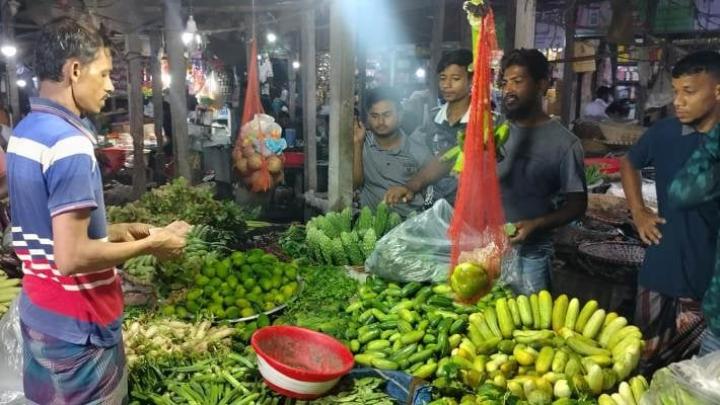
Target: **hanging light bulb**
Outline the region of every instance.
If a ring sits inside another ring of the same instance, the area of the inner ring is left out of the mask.
[[[1,46],[0,47],[0,53],[7,57],[14,57],[17,52],[17,48],[12,44],[6,43]]]
[[[266,37],[267,41],[270,43],[274,43],[277,41],[277,37],[275,33],[269,32]]]
[[[426,77],[426,71],[425,69],[421,67],[416,70],[415,74],[418,79],[422,79]]]
[[[300,68],[300,62],[296,60],[292,62],[292,68],[296,70]]]
[[[17,86],[21,88],[22,88],[26,87],[27,83],[24,79],[18,79],[16,82]]]
[[[196,34],[198,30],[197,25],[192,14],[190,14],[187,21],[185,30],[182,34],[181,38],[184,45],[188,45],[196,38]]]

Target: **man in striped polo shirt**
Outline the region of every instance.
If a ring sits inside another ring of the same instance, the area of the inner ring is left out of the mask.
[[[108,45],[97,31],[69,18],[61,18],[44,26],[35,49],[36,73],[40,82],[39,97],[31,101],[32,112],[17,125],[9,143],[7,156],[14,248],[21,261],[24,276],[19,305],[24,348],[24,388],[27,399],[38,404],[117,404],[126,402],[127,380],[121,331],[123,300],[120,282],[115,266],[134,256],[150,253],[164,259],[180,254],[184,246],[183,226],[180,233],[167,229],[153,229],[143,224],[107,225],[100,170],[94,156],[95,135],[80,121],[85,113],[98,113],[114,88],[110,79],[112,60]]]

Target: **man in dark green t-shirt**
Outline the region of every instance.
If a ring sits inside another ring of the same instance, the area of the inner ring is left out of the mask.
[[[698,350],[704,326],[700,305],[713,273],[720,216],[717,202],[703,202],[687,208],[671,202],[668,192],[671,182],[688,160],[707,140],[708,134],[720,119],[720,55],[712,51],[686,56],[674,66],[672,84],[675,92],[674,103],[677,117],[660,121],[648,130],[622,161],[622,181],[634,223],[642,240],[649,245],[638,279],[638,290],[634,321],[640,328],[646,341],[640,371],[647,374],[658,368],[691,356]],[[654,165],[658,207],[657,214],[645,206],[641,192],[641,180],[639,169]]]

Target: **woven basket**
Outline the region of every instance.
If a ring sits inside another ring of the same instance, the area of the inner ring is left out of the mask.
[[[606,194],[590,194],[588,198],[588,207],[586,212],[586,216],[594,220],[617,226],[630,222],[631,218],[630,213],[626,199]]]
[[[612,242],[595,242],[585,243],[579,246],[578,251],[578,259],[583,268],[590,274],[596,276],[615,282],[621,283],[634,281],[645,257],[645,247],[636,243],[628,242]]]
[[[630,146],[636,143],[645,131],[644,127],[636,125],[621,124],[610,122],[600,122],[598,125],[602,132],[604,138],[603,143],[610,146]]]

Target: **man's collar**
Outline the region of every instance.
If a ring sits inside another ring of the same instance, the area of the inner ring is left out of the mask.
[[[54,101],[46,98],[34,97],[30,97],[31,110],[35,112],[40,112],[52,114],[60,117],[75,127],[88,137],[95,146],[97,142],[95,135],[85,124],[79,116],[65,107]]]
[[[681,135],[683,136],[687,136],[693,134],[697,132],[696,129],[691,126],[683,124],[682,123],[682,128]]]
[[[447,112],[449,103],[444,103],[440,108],[435,117],[434,122],[437,124],[442,124],[445,122],[449,122],[447,116]],[[462,124],[466,124],[469,122],[470,114],[470,107],[468,109],[459,122]]]
[[[407,140],[407,136],[405,134],[402,129],[398,129],[398,134],[401,140],[397,148],[389,149],[385,149],[381,147],[378,143],[374,133],[371,130],[370,132],[371,137],[370,140],[370,145],[376,149],[394,154],[398,154],[405,146]]]

